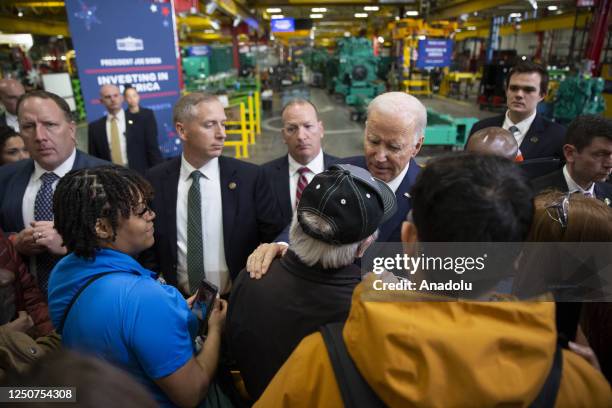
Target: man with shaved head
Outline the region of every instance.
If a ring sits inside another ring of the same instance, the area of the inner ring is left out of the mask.
[[[107,115],[89,124],[88,130],[89,144],[89,153],[94,156],[111,161],[116,164],[126,166],[143,174],[150,168],[162,162],[156,133],[151,130],[157,128],[148,125],[147,120],[154,120],[154,118],[135,115],[128,110],[124,111],[122,106],[123,102],[123,97],[118,87],[114,85],[103,85],[100,89],[100,101],[107,109]]]
[[[0,101],[5,109],[5,113],[0,116],[0,126],[6,126],[11,128],[16,132],[20,131],[17,115],[17,102],[20,96],[24,94],[25,90],[22,84],[18,81],[14,79],[0,79]]]
[[[511,132],[500,127],[487,127],[476,132],[470,137],[466,146],[466,151],[476,153],[494,155],[506,158],[513,161],[516,160],[518,152],[518,145],[514,137]]]

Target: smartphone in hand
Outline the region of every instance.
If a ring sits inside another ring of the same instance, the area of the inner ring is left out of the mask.
[[[216,286],[203,278],[198,289],[196,299],[193,304],[192,309],[200,321],[200,334],[205,334],[207,331],[207,322],[214,305],[215,299],[217,298],[218,290]]]

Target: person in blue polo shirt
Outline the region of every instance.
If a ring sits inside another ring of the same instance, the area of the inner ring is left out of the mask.
[[[63,337],[65,347],[89,353],[111,362],[127,371],[148,388],[161,406],[194,406],[206,397],[218,362],[220,339],[224,324],[227,305],[222,299],[217,301],[208,323],[208,335],[200,352],[196,354],[197,319],[190,309],[188,303],[176,288],[156,281],[154,272],[142,267],[133,257],[154,244],[153,221],[155,214],[147,205],[152,195],[151,186],[135,172],[115,165],[72,171],[59,181],[54,198],[55,227],[60,233],[69,252],[53,269],[49,283],[49,309],[53,323]]]

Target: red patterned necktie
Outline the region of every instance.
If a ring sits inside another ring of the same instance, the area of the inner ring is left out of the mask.
[[[298,169],[299,177],[296,190],[296,208],[301,198],[303,191],[308,184],[308,179],[307,181],[306,175],[310,170],[306,167],[302,167]]]

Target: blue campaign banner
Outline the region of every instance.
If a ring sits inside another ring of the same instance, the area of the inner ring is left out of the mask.
[[[274,32],[294,32],[295,30],[295,20],[292,18],[284,18],[282,19],[277,19],[271,20],[271,31]]]
[[[438,67],[446,67],[450,65],[452,52],[453,42],[452,40],[438,39],[426,39],[419,41],[418,50],[418,55],[416,65],[417,68],[422,69]]]
[[[99,102],[99,90],[102,85],[111,84],[119,86],[121,93],[128,84],[137,89],[141,98],[141,105],[153,110],[157,119],[159,144],[163,155],[168,157],[180,154],[181,146],[172,122],[172,108],[180,96],[179,73],[179,57],[173,10],[171,0],[67,0],[65,4],[76,57],[80,81],[87,114],[87,119],[90,123],[106,114],[105,107]]]

